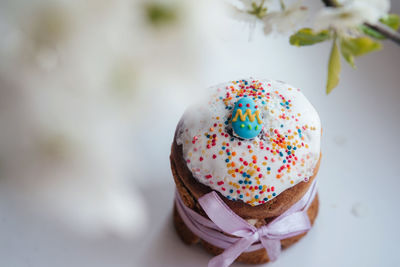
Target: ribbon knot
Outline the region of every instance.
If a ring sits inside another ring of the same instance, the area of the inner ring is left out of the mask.
[[[211,259],[208,265],[210,267],[227,267],[238,257],[244,252],[249,252],[265,248],[271,261],[276,260],[281,252],[281,240],[298,235],[307,231],[312,227],[306,212],[309,206],[312,202],[316,193],[316,183],[315,180],[305,195],[285,212],[266,225],[257,228],[233,212],[221,199],[214,190],[198,199],[200,205],[208,216],[209,220],[184,205],[178,193],[176,193],[176,204],[178,212],[188,228],[202,239],[215,246],[225,249],[223,253]],[[228,234],[233,236],[225,235]]]

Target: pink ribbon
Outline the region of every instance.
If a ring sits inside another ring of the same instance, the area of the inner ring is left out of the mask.
[[[223,253],[211,259],[208,265],[210,267],[225,267],[231,265],[234,261],[241,253],[254,251],[261,248],[265,248],[271,261],[275,261],[278,257],[281,251],[281,240],[295,236],[310,230],[311,226],[307,213],[307,209],[314,199],[316,192],[316,181],[314,180],[308,191],[301,199],[282,214],[268,224],[258,228],[250,224],[232,211],[221,199],[214,190],[198,199],[198,202],[210,219],[206,218],[184,205],[180,196],[177,192],[175,200],[178,212],[188,228],[196,235],[207,242],[217,247],[224,249]],[[223,232],[234,236],[234,237],[221,233]]]

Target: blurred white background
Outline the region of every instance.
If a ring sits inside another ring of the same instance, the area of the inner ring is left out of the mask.
[[[13,182],[3,183],[0,196],[0,266],[8,267],[129,266],[205,266],[211,257],[200,246],[188,247],[181,242],[174,231],[171,217],[173,201],[174,185],[169,166],[169,153],[175,127],[185,108],[202,92],[201,88],[222,82],[251,76],[283,80],[300,88],[318,110],[323,124],[322,162],[319,174],[320,212],[314,228],[301,242],[285,251],[277,261],[270,266],[400,266],[399,248],[400,232],[398,223],[400,219],[398,190],[400,183],[397,163],[399,147],[400,113],[400,47],[388,41],[384,42],[384,50],[357,59],[357,71],[344,64],[339,85],[328,97],[325,93],[326,67],[331,44],[325,43],[310,47],[297,48],[289,45],[285,36],[263,36],[261,27],[256,27],[250,42],[248,25],[224,18],[217,24],[219,12],[213,15],[207,3],[199,5],[196,13],[191,15],[194,29],[181,28],[179,40],[192,40],[192,44],[173,43],[163,46],[165,40],[147,36],[154,45],[151,51],[154,62],[145,62],[142,67],[145,79],[138,81],[147,89],[137,92],[135,102],[127,104],[134,106],[133,111],[122,110],[124,115],[105,113],[111,121],[126,116],[111,127],[133,128],[132,137],[122,144],[125,152],[133,151],[132,160],[128,162],[131,179],[126,182],[104,182],[103,186],[114,188],[113,194],[127,196],[127,210],[135,203],[143,202],[144,208],[131,216],[131,223],[140,226],[137,215],[147,221],[135,235],[113,230],[130,228],[125,223],[121,225],[112,218],[123,218],[126,210],[114,213],[115,202],[105,201],[103,197],[95,197],[81,205],[89,211],[100,206],[96,223],[71,209],[71,213],[81,218],[76,220],[86,231],[93,226],[100,235],[89,235],[64,226],[68,216],[40,216],[49,211],[64,214],[63,205],[51,205],[58,193],[42,198],[43,212],[27,207],[30,199],[42,194],[42,190],[17,190]],[[89,190],[98,180],[90,178],[82,184],[72,184],[72,191],[86,188],[95,195],[99,191]],[[89,56],[86,63],[112,48],[106,46],[88,55],[92,48],[86,48],[81,56]],[[19,68],[9,69],[13,80],[32,75]],[[129,50],[118,37],[115,41],[115,49],[130,54]],[[400,13],[400,2],[392,0],[392,12]],[[181,53],[176,57],[170,53],[177,44]],[[93,68],[107,60],[103,58],[86,67]],[[138,110],[147,115],[142,120],[135,115]],[[79,82],[79,68],[71,83]],[[100,167],[94,173],[101,176],[103,165],[94,165]],[[64,205],[81,206],[79,201],[73,201]],[[94,80],[92,87],[105,82],[101,79]],[[104,130],[99,126],[93,126],[89,131]],[[38,187],[34,179],[27,187]],[[92,21],[88,27],[98,27],[97,23]],[[98,43],[102,41],[101,37],[92,36]],[[107,32],[107,27],[114,27],[106,24],[101,30]],[[115,225],[119,227],[98,227],[106,225]],[[132,188],[134,194],[125,194]],[[77,68],[72,61],[71,69]],[[104,75],[102,69],[96,74]],[[130,55],[136,59],[141,55]],[[121,17],[119,10],[115,16]],[[109,205],[109,210],[101,209]],[[203,19],[209,16],[209,22]]]

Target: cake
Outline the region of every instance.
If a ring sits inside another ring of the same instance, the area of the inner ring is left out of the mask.
[[[316,177],[321,159],[320,144],[322,130],[318,113],[299,89],[280,81],[248,78],[221,84],[210,88],[211,94],[206,100],[187,109],[178,124],[172,145],[170,159],[172,172],[176,186],[176,198],[173,217],[175,228],[178,234],[186,244],[200,243],[206,250],[215,255],[221,255],[210,260],[210,266],[227,266],[233,261],[257,264],[275,260],[281,249],[290,246],[306,234],[315,221],[318,211],[318,196],[316,192]],[[241,225],[241,231],[233,230]],[[240,245],[232,246],[240,240]]]

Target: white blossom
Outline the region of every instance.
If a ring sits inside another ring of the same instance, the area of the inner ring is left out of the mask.
[[[241,9],[248,12],[249,11],[253,10],[253,7],[254,5],[259,6],[262,4],[266,5],[273,1],[274,0],[239,0],[239,1],[241,4]]]
[[[231,5],[231,16],[237,20],[248,23],[252,32],[258,22],[262,22],[264,26],[264,33],[269,34],[274,30],[280,33],[285,33],[295,28],[306,19],[307,13],[307,8],[302,5],[302,0],[297,1],[286,7],[279,5],[279,10],[276,11],[278,2],[276,1],[248,0],[241,0],[239,6]],[[258,10],[263,7],[262,11]]]
[[[238,21],[243,22],[249,25],[250,29],[250,34],[252,35],[258,21],[259,22],[260,20],[261,19],[254,14],[251,13],[254,11],[254,6],[261,7],[259,6],[265,7],[269,1],[257,0],[239,0],[237,5],[232,4],[228,4],[227,6],[228,14],[234,19]]]
[[[390,0],[348,0],[346,1],[342,1],[342,6],[338,7],[326,7],[319,11],[314,22],[314,26],[317,31],[329,28],[333,28],[340,34],[345,34],[348,32],[354,31],[358,26],[366,22],[374,24],[390,10]]]
[[[264,34],[270,34],[274,29],[279,33],[286,33],[293,30],[297,27],[303,22],[304,22],[307,16],[307,8],[302,5],[302,1],[297,1],[284,9],[284,10],[280,11],[268,12],[266,16],[263,18],[264,26]]]

